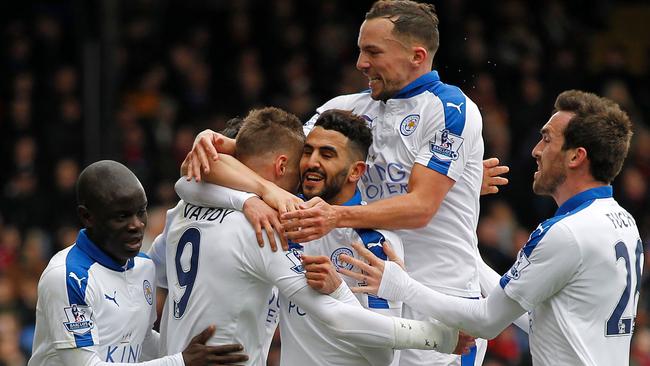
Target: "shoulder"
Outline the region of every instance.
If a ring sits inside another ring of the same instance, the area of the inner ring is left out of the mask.
[[[316,110],[318,114],[330,109],[338,109],[351,110],[354,112],[355,107],[360,103],[370,103],[374,100],[371,99],[369,91],[364,91],[364,92],[342,95],[335,97],[331,99]]]
[[[451,85],[440,82],[433,85],[425,94],[431,98],[427,100],[428,106],[431,110],[442,111],[441,118],[444,118],[445,128],[455,134],[460,135],[468,129],[480,128],[482,119],[477,105],[456,86]]]
[[[575,236],[573,232],[570,228],[570,217],[566,216],[559,216],[547,220],[541,223],[531,234],[528,241],[522,249],[523,253],[529,258],[534,252],[538,253],[541,251],[537,248],[542,248],[549,255],[565,255],[573,249],[577,249]]]

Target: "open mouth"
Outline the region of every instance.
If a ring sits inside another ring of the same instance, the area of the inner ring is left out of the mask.
[[[126,241],[126,247],[130,250],[135,251],[139,251],[140,248],[142,244],[142,241],[143,237],[139,236],[141,237],[138,237],[132,238]]]
[[[324,176],[318,173],[306,173],[303,178],[303,181],[310,182],[319,182],[323,180],[324,178]]]

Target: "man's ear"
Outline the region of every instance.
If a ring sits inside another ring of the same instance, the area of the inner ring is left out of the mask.
[[[365,172],[367,168],[367,164],[363,161],[355,161],[351,166],[348,173],[348,180],[351,182],[355,183],[359,181]]]
[[[419,66],[426,61],[428,55],[428,51],[424,47],[418,46],[413,46],[412,49],[412,62],[417,66]]]
[[[277,177],[281,177],[285,175],[287,173],[287,169],[288,157],[285,155],[280,155],[276,157],[274,167],[274,172]]]
[[[88,228],[92,228],[94,225],[94,218],[91,212],[86,206],[82,205],[78,205],[77,208],[78,215],[83,226],[83,227]]]
[[[588,169],[589,161],[588,154],[585,148],[581,147],[577,148],[571,150],[574,150],[570,153],[569,160],[569,168],[575,169],[581,166],[586,164]]]

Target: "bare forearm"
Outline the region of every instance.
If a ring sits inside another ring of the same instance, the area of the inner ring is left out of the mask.
[[[388,198],[365,205],[353,206],[335,206],[337,213],[337,227],[368,228],[368,227],[380,229],[413,229],[422,227],[428,223],[437,210],[439,204],[434,207],[428,207],[422,204],[422,200],[414,193],[407,193],[406,195]]]
[[[262,178],[255,172],[240,162],[235,158],[226,154],[220,154],[218,161],[210,161],[210,172],[204,175],[204,180],[207,182],[234,189],[242,191],[251,192],[261,196],[265,193],[265,187],[271,183]],[[187,171],[185,167],[182,167],[182,174],[185,174]]]

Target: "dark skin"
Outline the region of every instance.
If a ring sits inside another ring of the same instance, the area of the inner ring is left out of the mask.
[[[147,221],[147,199],[143,188],[136,176],[122,164],[105,160],[90,165],[81,173],[77,184],[78,212],[80,219],[86,230],[88,237],[104,252],[119,264],[124,265],[139,253]],[[240,353],[244,347],[239,344],[231,344],[216,346],[209,346],[205,344],[213,335],[216,328],[212,325],[193,338],[182,354],[186,366],[219,365],[234,365],[248,360],[248,356]]]

